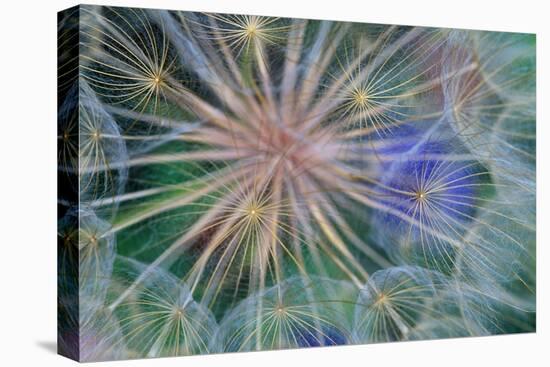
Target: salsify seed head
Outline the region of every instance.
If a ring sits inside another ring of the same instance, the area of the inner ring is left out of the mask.
[[[67,211],[60,236],[67,244],[78,233],[81,292],[90,302],[82,313],[88,321],[104,314],[106,323],[86,323],[87,343],[96,358],[140,357],[319,346],[442,337],[478,335],[534,329],[534,231],[535,195],[534,37],[522,35],[255,16],[82,6],[78,74],[78,88],[63,87],[58,136],[60,171],[74,182],[82,210],[76,214],[68,197],[59,202]],[[66,259],[76,249],[61,246]],[[67,280],[67,294],[76,285]]]

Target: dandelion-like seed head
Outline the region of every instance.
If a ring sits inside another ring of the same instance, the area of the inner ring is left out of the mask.
[[[157,269],[150,274],[146,282],[134,290],[127,300],[116,308],[115,313],[119,315],[121,321],[120,325],[129,347],[139,356],[164,356],[185,355],[209,352],[208,343],[216,327],[216,322],[209,311],[194,301],[190,295],[188,286],[170,273]],[[139,274],[143,269],[143,264],[123,259],[119,259],[124,265],[124,272],[132,274]],[[124,275],[116,274],[116,279],[122,282],[119,286],[125,285]]]
[[[166,94],[170,89],[168,80],[177,74],[177,65],[173,50],[166,37],[166,33],[162,21],[158,24],[151,22],[145,11],[127,11],[123,9],[109,8],[99,9],[85,8],[82,16],[81,43],[85,51],[82,58],[81,71],[82,79],[94,87],[99,97],[110,102],[113,106],[127,108],[138,115],[151,113],[155,116],[167,102]],[[136,117],[132,115],[131,119],[123,128],[132,134],[144,127],[136,124]],[[152,131],[150,125],[147,131]]]
[[[219,346],[221,351],[245,351],[262,349],[267,346],[271,349],[324,346],[346,344],[349,338],[343,317],[341,305],[336,302],[322,302],[335,295],[330,292],[347,289],[346,283],[335,284],[322,278],[311,280],[299,278],[290,278],[260,294],[255,294],[244,300],[230,313],[225,316],[213,344]]]
[[[112,227],[96,220],[85,229],[86,246],[81,250],[82,276],[124,270],[127,262],[142,261],[118,284],[120,291],[106,298],[104,281],[83,285],[92,305],[108,306],[120,322],[124,341],[138,355],[153,356],[346,344],[355,335],[357,342],[411,339],[429,329],[451,312],[433,306],[440,287],[449,289],[452,280],[484,283],[480,269],[490,272],[500,265],[503,244],[515,250],[527,236],[514,237],[518,225],[531,231],[529,220],[521,221],[493,204],[511,180],[502,180],[503,164],[515,169],[506,156],[479,155],[479,151],[497,145],[501,152],[529,157],[531,129],[509,131],[517,115],[509,113],[516,105],[504,106],[515,93],[512,89],[500,90],[489,66],[469,47],[459,48],[467,57],[450,64],[456,58],[445,31],[415,27],[361,25],[240,15],[205,14],[83,7],[80,107],[77,137],[81,200],[103,219],[109,211]],[[476,135],[456,137],[458,128],[476,121],[484,125],[484,145],[476,144]],[[519,177],[513,190],[534,188],[531,177]],[[59,129],[58,140],[66,143],[75,131]],[[471,313],[453,310],[448,320],[469,318]],[[349,305],[355,301],[355,325],[349,318]],[[495,95],[486,106],[477,104],[488,95]],[[89,319],[98,310],[84,310]],[[519,105],[529,105],[527,93]],[[503,228],[501,217],[512,223]],[[448,293],[462,295],[462,288]],[[476,273],[467,277],[459,272]]]
[[[64,172],[64,178],[71,180],[76,179],[76,172],[78,168],[78,158],[79,154],[78,139],[79,122],[78,117],[78,88],[73,86],[69,91],[64,101],[61,105],[58,114],[58,138],[59,142],[58,157],[59,170]]]
[[[356,337],[375,342],[407,339],[410,332],[429,310],[427,306],[436,293],[439,285],[435,273],[431,273],[422,268],[408,267],[396,267],[382,270],[374,273],[360,293],[356,308],[355,328]]]
[[[291,28],[285,25],[280,25],[280,19],[267,17],[244,15],[227,16],[215,14],[207,14],[210,24],[205,26],[207,33],[210,33],[213,38],[232,49],[236,50],[239,55],[243,51],[247,52],[253,50],[263,54],[265,46],[284,40],[284,36]]]
[[[462,146],[458,143],[450,141],[446,143],[425,143],[414,147],[407,154],[411,157],[403,162],[396,162],[388,172],[386,188],[381,191],[380,200],[390,205],[396,212],[383,214],[385,223],[395,225],[395,231],[385,231],[385,238],[381,238],[397,261],[418,262],[423,266],[436,268],[441,271],[446,272],[455,267],[455,255],[463,246],[467,246],[464,235],[472,222],[476,221],[476,214],[480,207],[477,197],[482,189],[491,185],[489,173],[480,163],[465,156],[466,160],[454,161],[446,161],[438,159],[451,150],[459,152]]]

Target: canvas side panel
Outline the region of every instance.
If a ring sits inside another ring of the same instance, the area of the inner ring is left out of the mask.
[[[58,242],[57,246],[58,286],[58,338],[57,342],[59,354],[75,360],[79,360],[79,261],[78,244],[79,222],[78,217],[79,207],[78,154],[79,141],[78,130],[79,113],[78,76],[79,54],[79,6],[58,12],[58,127],[57,131],[58,171]]]

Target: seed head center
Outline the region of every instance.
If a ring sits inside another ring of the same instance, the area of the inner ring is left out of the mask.
[[[250,219],[256,219],[258,218],[260,214],[260,210],[256,204],[249,206],[247,210],[247,214]]]
[[[155,76],[154,74],[153,81],[152,79],[153,84],[155,87],[159,86],[162,82],[162,78],[160,74],[156,74]]]
[[[178,319],[182,318],[183,314],[184,314],[184,310],[180,307],[175,307],[174,310],[174,317]]]
[[[421,201],[425,200],[427,196],[427,193],[423,190],[419,190],[421,191],[416,192],[415,196],[416,200]]]
[[[377,298],[377,302],[375,303],[382,304],[385,302],[386,302],[387,298],[386,294],[382,293],[380,293]]]
[[[356,91],[354,95],[354,100],[357,105],[362,106],[366,105],[368,101],[369,97],[369,96],[366,90],[362,89],[357,91]]]
[[[246,28],[246,35],[250,38],[254,37],[256,34],[258,30],[257,25],[252,23],[253,24],[248,24]]]

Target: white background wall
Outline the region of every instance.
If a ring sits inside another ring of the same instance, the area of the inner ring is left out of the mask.
[[[0,332],[0,366],[64,366],[74,363],[55,354],[56,326],[56,52],[56,12],[77,3],[73,1],[51,0],[36,1],[10,0],[1,3],[0,16]],[[537,32],[538,180],[538,283],[538,334],[346,347],[133,361],[100,364],[107,366],[273,366],[392,366],[397,365],[446,366],[525,366],[550,365],[549,286],[549,271],[550,265],[548,208],[550,183],[548,158],[550,139],[548,131],[550,21],[544,1],[517,0],[513,1],[424,0],[335,0],[331,1],[283,0],[264,1],[252,0],[111,0],[91,2],[99,4],[255,14],[294,17],[526,32]]]

